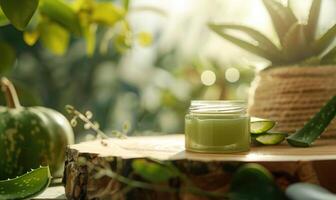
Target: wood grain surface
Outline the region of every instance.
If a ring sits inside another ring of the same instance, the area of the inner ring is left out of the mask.
[[[246,152],[230,154],[212,154],[196,153],[185,151],[184,144],[184,135],[180,134],[175,135],[155,136],[148,136],[130,137],[126,139],[114,139],[91,141],[73,145],[69,148],[76,150],[80,153],[87,153],[96,154],[100,157],[120,157],[124,159],[141,158],[148,157],[163,160],[181,160],[183,159],[199,161],[232,161],[255,162],[267,162],[306,161],[329,160],[336,160],[336,139],[318,139],[311,147],[305,148],[297,148],[289,146],[285,141],[280,145],[251,147],[250,151]]]

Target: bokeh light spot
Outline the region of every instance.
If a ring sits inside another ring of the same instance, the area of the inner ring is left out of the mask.
[[[225,77],[228,82],[233,83],[238,81],[240,77],[240,72],[235,68],[232,67],[228,68],[225,72]]]
[[[201,76],[201,80],[204,85],[209,86],[213,85],[216,81],[216,76],[214,72],[209,70],[206,70],[202,72]]]

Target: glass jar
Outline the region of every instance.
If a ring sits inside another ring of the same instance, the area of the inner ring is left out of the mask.
[[[250,119],[246,112],[246,103],[243,101],[192,101],[189,109],[189,113],[185,116],[185,145],[187,151],[210,153],[228,153],[248,151],[250,147],[250,136],[249,125]]]

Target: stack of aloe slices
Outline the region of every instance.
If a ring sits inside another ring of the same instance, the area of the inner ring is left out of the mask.
[[[319,112],[314,115],[303,127],[293,134],[287,137],[287,133],[273,132],[269,131],[275,126],[276,122],[268,119],[251,118],[250,129],[252,141],[253,144],[273,145],[281,143],[283,140],[287,139],[288,144],[295,147],[307,147],[311,146],[316,139],[318,139],[336,115],[336,94],[321,108]]]
[[[276,132],[271,132],[270,130],[275,126],[276,122],[272,120],[266,119],[256,118],[252,117],[251,120],[250,126],[250,130],[252,142],[252,144],[256,144],[256,145],[260,144],[265,145],[275,145],[280,143],[285,140],[285,139],[288,135],[286,133]]]

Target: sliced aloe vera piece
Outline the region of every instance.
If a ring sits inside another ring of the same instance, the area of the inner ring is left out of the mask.
[[[275,145],[280,143],[285,140],[285,139],[287,136],[287,134],[283,133],[266,133],[268,134],[263,134],[259,136],[255,137],[255,140],[259,143],[265,145]]]
[[[254,118],[253,116],[251,119],[250,126],[250,130],[251,134],[261,134],[266,132],[273,128],[275,126],[276,122],[268,119]]]
[[[48,186],[51,180],[51,176],[50,174],[49,167],[41,167],[39,168],[31,171],[23,175],[16,178],[5,180],[0,181],[0,199],[28,199],[39,194],[45,190]]]
[[[325,129],[336,115],[336,96],[333,96],[321,109],[319,112],[315,114],[313,118],[312,118],[305,124],[303,128],[299,130],[295,133],[291,135],[287,138],[287,142],[292,146],[297,147],[308,147],[322,134]]]

